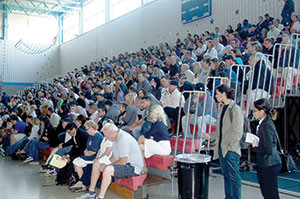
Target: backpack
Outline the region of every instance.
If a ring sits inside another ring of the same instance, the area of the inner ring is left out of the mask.
[[[246,149],[252,144],[245,142],[247,133],[251,133],[250,122],[248,118],[243,114],[244,119],[243,132],[241,140],[240,138],[240,143],[241,149]],[[233,108],[229,109],[229,114],[231,122],[232,124],[233,120],[233,113],[232,109]],[[235,103],[234,107],[236,105]]]

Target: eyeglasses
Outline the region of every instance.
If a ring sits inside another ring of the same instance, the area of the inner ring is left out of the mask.
[[[260,111],[261,110],[255,109],[254,108],[253,113]]]

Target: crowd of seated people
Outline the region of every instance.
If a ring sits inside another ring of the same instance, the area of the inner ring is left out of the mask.
[[[207,77],[227,77],[232,82],[242,81],[237,69],[230,70],[233,64],[252,66],[255,75],[262,71],[269,84],[275,73],[272,67],[282,73],[296,69],[287,65],[282,53],[273,49],[276,43],[291,44],[295,43],[290,33],[299,33],[300,25],[296,13],[291,13],[290,20],[286,19],[280,24],[280,19],[274,19],[267,14],[264,19],[260,15],[257,24],[250,24],[247,19],[234,30],[230,24],[222,35],[217,26],[214,33],[206,31],[202,34],[188,34],[184,41],[178,38],[174,46],[164,43],[134,52],[126,52],[110,59],[106,57],[98,62],[94,62],[68,73],[65,77],[56,78],[52,84],[43,84],[38,88],[27,89],[22,96],[18,95],[10,96],[6,92],[2,95],[0,111],[1,116],[0,125],[1,155],[23,159],[24,163],[39,164],[39,150],[54,148],[47,161],[41,167],[40,171],[47,176],[56,175],[56,180],[59,185],[68,184],[71,191],[78,192],[88,190],[81,198],[88,198],[95,195],[95,191],[100,173],[103,173],[99,198],[104,198],[112,176],[116,179],[138,175],[147,172],[145,160],[153,155],[167,155],[171,153],[169,134],[178,130],[191,137],[190,129],[185,127],[186,123],[190,124],[197,120],[198,126],[203,120],[202,130],[199,126],[197,136],[206,131],[206,124],[215,124],[217,119],[216,103],[211,91],[217,87],[214,83],[207,81]],[[253,83],[245,82],[247,94],[251,96],[251,102],[256,101],[254,92],[259,92],[263,97],[268,98],[269,94],[266,86],[261,85],[264,79],[254,78]],[[58,155],[67,162],[64,167],[59,169],[51,166],[50,162],[54,155]],[[273,65],[262,54],[274,54],[279,63]],[[186,91],[201,91],[206,94],[182,95]],[[299,49],[291,46],[287,51],[299,53]],[[299,55],[293,61],[298,68]],[[265,59],[263,66],[258,65],[260,59]],[[204,95],[208,96],[206,97],[208,103],[204,103]],[[175,128],[171,129],[171,123],[175,123]],[[186,118],[187,112],[192,117]],[[289,80],[293,78],[290,72]],[[190,100],[191,106],[187,106]],[[184,111],[178,111],[182,107]]]

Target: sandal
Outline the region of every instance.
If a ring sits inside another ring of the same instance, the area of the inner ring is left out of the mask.
[[[80,187],[82,188],[74,191],[75,193],[86,192],[87,188],[85,187]]]
[[[69,187],[69,190],[73,192],[75,192],[79,190],[83,190],[81,189],[87,190],[83,188],[85,187],[79,186],[81,187]]]

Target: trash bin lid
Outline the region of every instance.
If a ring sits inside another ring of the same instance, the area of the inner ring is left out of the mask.
[[[176,155],[175,160],[176,162],[189,163],[207,163],[211,161],[211,157],[210,155],[198,154],[178,154],[180,155]]]

